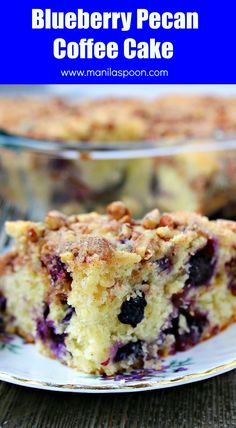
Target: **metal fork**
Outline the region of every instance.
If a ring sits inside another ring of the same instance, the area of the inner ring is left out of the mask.
[[[0,194],[0,251],[1,251],[8,246],[9,246],[11,240],[8,236],[5,230],[5,222],[8,221],[12,221],[20,219],[21,220],[25,220],[29,219],[29,215],[20,208],[9,201],[5,200]]]

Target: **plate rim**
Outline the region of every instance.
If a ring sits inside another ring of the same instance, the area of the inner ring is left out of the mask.
[[[141,380],[134,384],[126,383],[123,381],[117,381],[117,384],[112,383],[111,385],[101,385],[65,384],[59,384],[50,382],[27,379],[13,375],[3,371],[0,371],[0,380],[9,383],[36,389],[61,392],[86,393],[121,393],[138,392],[155,390],[178,386],[186,384],[193,383],[211,378],[224,373],[234,370],[236,367],[236,359],[234,359],[229,362],[198,373],[187,374],[173,379],[167,380],[143,381]]]

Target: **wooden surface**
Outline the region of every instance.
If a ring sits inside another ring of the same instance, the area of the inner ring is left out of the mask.
[[[128,427],[183,428],[201,428],[236,427],[236,369],[235,371],[198,383],[157,391],[129,394],[90,395],[42,391],[20,387],[0,382],[0,428],[7,428],[11,427],[22,428],[56,427],[61,428],[95,428],[102,427],[112,428],[120,427],[124,428]]]

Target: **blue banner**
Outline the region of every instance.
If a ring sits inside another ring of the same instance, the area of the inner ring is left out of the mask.
[[[63,0],[59,2],[54,0],[36,0],[32,2],[21,2],[17,1],[2,2],[0,9],[0,51],[1,57],[0,84],[29,84],[44,83],[121,84],[156,84],[160,83],[173,84],[205,84],[236,83],[235,47],[236,39],[236,2],[227,0],[223,3],[215,0],[161,0],[157,1],[143,0],[129,1],[115,0],[95,2],[91,0]]]

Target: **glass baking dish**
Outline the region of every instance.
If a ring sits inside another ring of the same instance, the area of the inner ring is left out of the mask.
[[[109,143],[93,142],[64,142],[43,141],[17,136],[3,132],[0,135],[0,198],[14,205],[22,215],[38,220],[49,210],[59,210],[67,214],[71,214],[92,211],[104,212],[106,205],[115,200],[121,200],[125,202],[135,217],[140,217],[148,211],[155,208],[165,211],[187,210],[205,214],[212,218],[234,218],[236,214],[236,141],[234,137],[225,137],[221,134],[213,138],[166,139],[162,141],[118,142]]]

